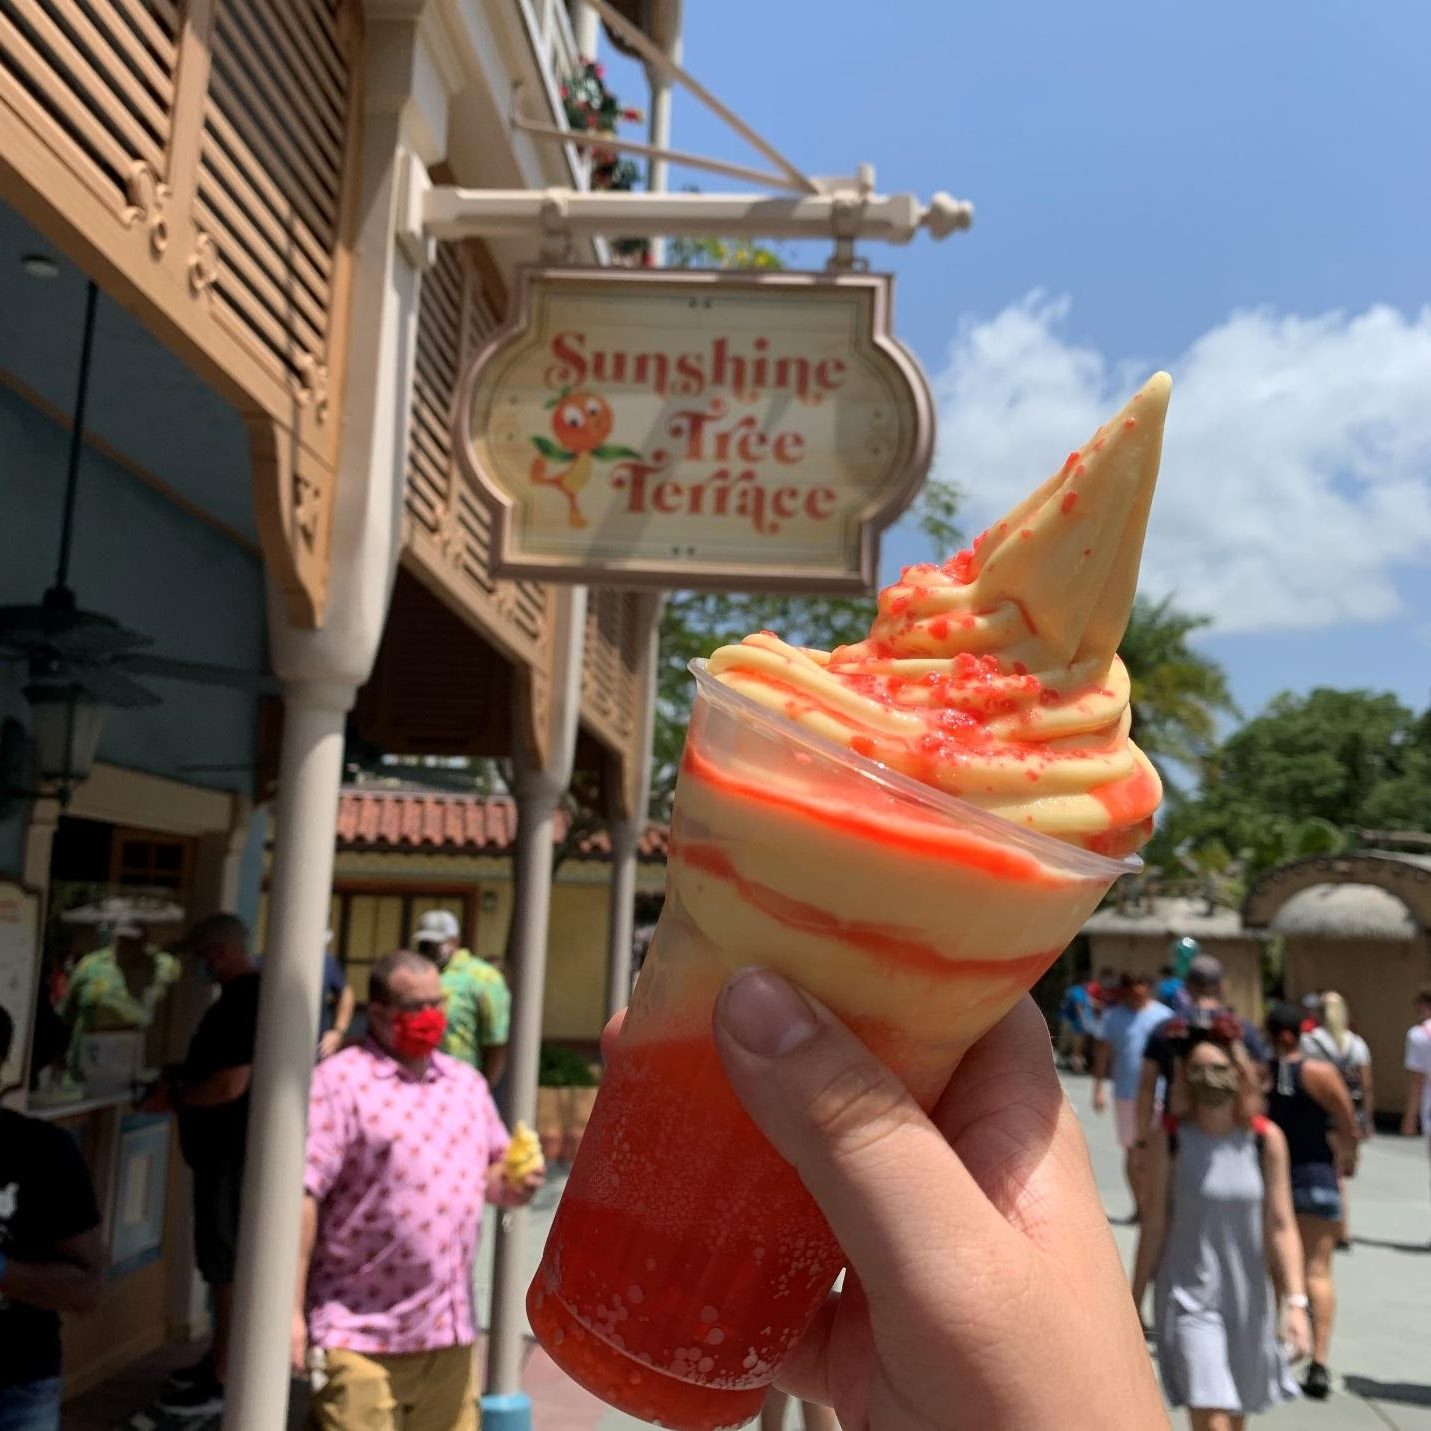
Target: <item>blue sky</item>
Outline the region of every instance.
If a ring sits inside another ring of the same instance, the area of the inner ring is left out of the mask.
[[[970,527],[981,526],[1042,477],[1155,367],[1168,366],[1176,383],[1160,492],[1144,566],[1146,589],[1216,618],[1203,645],[1227,665],[1239,704],[1252,714],[1276,691],[1326,684],[1392,690],[1419,709],[1431,693],[1431,90],[1423,70],[1431,45],[1431,7],[1418,0],[1188,5],[893,1],[884,5],[686,0],[686,60],[704,82],[811,174],[840,174],[872,161],[882,192],[946,190],[977,205],[974,230],[938,243],[867,247],[873,265],[897,274],[896,329],[925,363],[942,409],[936,476],[963,488]],[[746,159],[742,145],[687,95],[676,98],[675,143],[696,151]],[[899,528],[885,539],[885,568],[929,555]],[[634,72],[614,63],[612,82],[636,99]],[[673,181],[721,189],[725,180],[678,172]]]

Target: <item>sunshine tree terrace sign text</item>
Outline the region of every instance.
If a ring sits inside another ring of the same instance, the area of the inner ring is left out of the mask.
[[[671,273],[552,268],[523,273],[513,322],[478,355],[461,388],[455,418],[462,465],[493,513],[495,574],[617,585],[838,591],[870,589],[875,579],[878,536],[915,496],[929,464],[933,430],[928,389],[918,363],[889,334],[890,279],[874,275]]]

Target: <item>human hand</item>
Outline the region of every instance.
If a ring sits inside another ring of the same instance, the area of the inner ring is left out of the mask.
[[[487,1201],[506,1209],[527,1206],[545,1182],[545,1170],[541,1169],[528,1174],[514,1185],[506,1176],[503,1164],[499,1162],[489,1169],[487,1181]]]
[[[1027,997],[969,1051],[931,1116],[830,1012],[765,971],[745,971],[729,981],[716,1007],[715,1037],[730,1082],[756,1124],[799,1174],[838,1237],[849,1263],[843,1294],[832,1297],[777,1379],[792,1396],[833,1406],[841,1425],[894,1431],[946,1424],[955,1405],[962,1424],[1033,1431],[1069,1427],[1069,1406],[1086,1407],[1099,1431],[1141,1431],[1168,1424],[1120,1262],[1093,1181],[1085,1143],[1055,1075],[1045,1022]]]
[[[331,1029],[321,1035],[318,1045],[318,1057],[320,1061],[331,1056],[339,1050],[342,1044],[343,1034],[335,1029]]]
[[[1347,1149],[1340,1153],[1337,1159],[1338,1171],[1344,1179],[1350,1179],[1356,1176],[1358,1164],[1357,1145],[1353,1144]]]
[[[1312,1335],[1308,1308],[1290,1305],[1285,1307],[1283,1321],[1283,1339],[1289,1359],[1293,1363],[1301,1361],[1310,1356],[1312,1351]]]
[[[147,1087],[135,1102],[134,1107],[136,1112],[148,1114],[163,1114],[173,1110],[177,1102],[176,1088],[177,1074],[175,1069],[166,1067],[151,1085]]]
[[[528,1174],[516,1185],[507,1184],[512,1206],[526,1206],[545,1183],[545,1170],[539,1170]]]
[[[1094,1112],[1101,1114],[1106,1110],[1107,1104],[1105,1088],[1100,1084],[1095,1086],[1092,1097],[1092,1107]]]
[[[292,1316],[290,1347],[290,1364],[294,1376],[302,1377],[307,1375],[308,1332],[305,1315],[301,1309],[295,1309]]]

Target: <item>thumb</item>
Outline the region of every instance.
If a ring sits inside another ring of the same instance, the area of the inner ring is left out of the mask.
[[[1013,1234],[941,1134],[898,1080],[824,1007],[771,971],[747,968],[729,979],[716,1005],[714,1037],[732,1088],[759,1129],[799,1174],[867,1290],[871,1304],[905,1293],[947,1254],[967,1263],[972,1243],[1001,1245]]]

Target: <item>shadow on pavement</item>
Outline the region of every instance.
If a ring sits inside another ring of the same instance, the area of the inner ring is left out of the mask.
[[[1431,1243],[1410,1243],[1366,1237],[1361,1235],[1353,1235],[1351,1240],[1354,1245],[1372,1247],[1407,1253],[1424,1255],[1431,1252]]]
[[[1401,1382],[1383,1382],[1372,1378],[1349,1373],[1343,1378],[1346,1390],[1371,1401],[1396,1403],[1406,1405],[1431,1407],[1431,1385]]]

